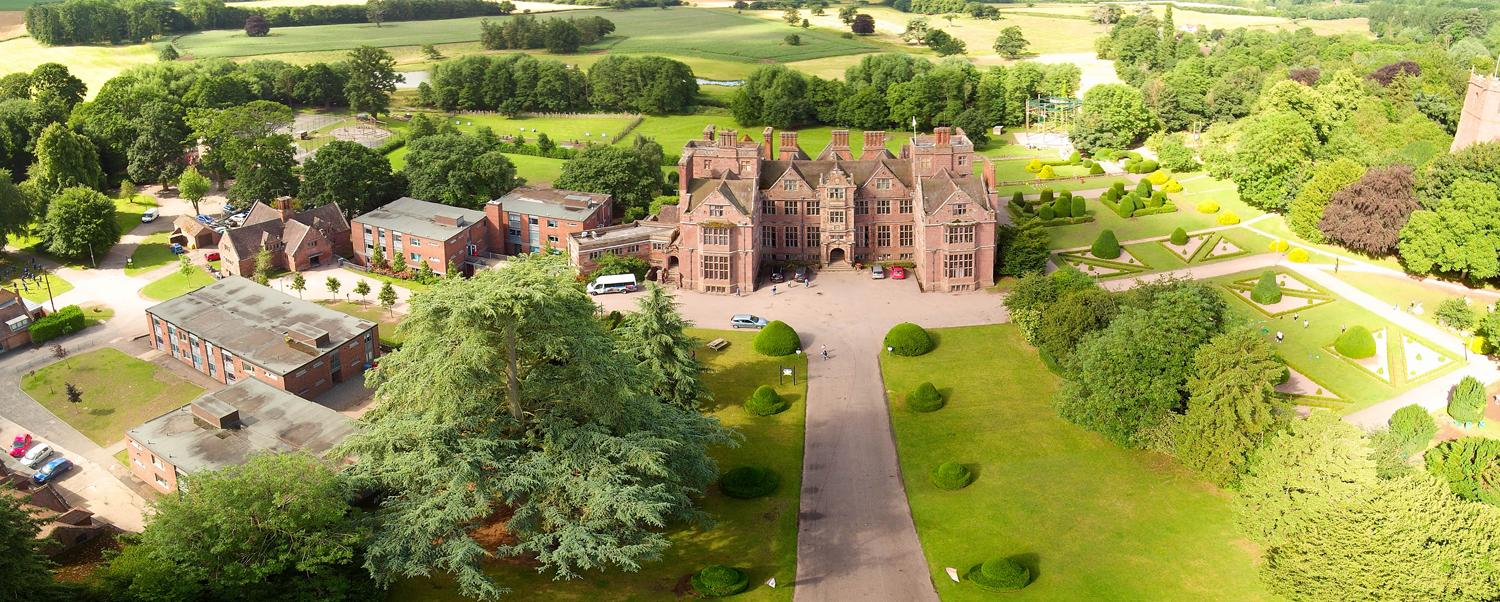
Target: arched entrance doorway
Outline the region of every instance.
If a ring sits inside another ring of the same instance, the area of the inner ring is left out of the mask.
[[[834,248],[829,250],[828,263],[834,264],[846,261],[846,251],[841,248]]]

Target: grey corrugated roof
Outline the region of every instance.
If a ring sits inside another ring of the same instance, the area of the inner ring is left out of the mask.
[[[128,432],[130,437],[182,471],[188,473],[242,464],[249,454],[260,451],[288,452],[302,450],[320,456],[356,430],[356,423],[332,409],[277,389],[254,378],[246,378],[233,385],[203,395],[193,403],[226,404],[238,410],[240,428],[220,429],[194,418],[189,404],[146,422]]]
[[[557,189],[520,187],[498,199],[489,202],[493,204],[499,204],[503,211],[548,218],[578,221],[584,221],[602,207],[604,202],[610,199],[610,195]],[[564,203],[569,200],[584,203],[583,207],[567,207]]]
[[[151,313],[189,332],[254,364],[283,375],[295,370],[369,330],[374,324],[311,302],[303,301],[241,277],[232,276],[146,309]],[[315,356],[286,344],[286,334],[299,324],[329,332],[328,343],[319,346]]]
[[[357,217],[353,220],[359,224],[379,227],[432,240],[446,240],[472,226],[485,220],[485,214],[480,211],[440,204],[407,197],[403,197],[375,210]],[[432,219],[437,216],[453,217],[461,220],[462,226],[451,226],[439,223]]]

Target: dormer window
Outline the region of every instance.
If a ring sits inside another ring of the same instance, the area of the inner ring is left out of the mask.
[[[840,187],[829,188],[829,194],[830,198],[834,199],[841,200],[845,198],[845,189]]]

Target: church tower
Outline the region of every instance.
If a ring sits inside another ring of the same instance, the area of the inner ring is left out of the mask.
[[[1450,152],[1457,152],[1473,144],[1500,140],[1500,76],[1476,74],[1471,75],[1457,130]]]

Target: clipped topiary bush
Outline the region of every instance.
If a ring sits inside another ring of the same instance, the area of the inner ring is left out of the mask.
[[[1135,190],[1136,196],[1143,198],[1149,198],[1153,191],[1152,183],[1148,180],[1143,180],[1138,183]]]
[[[1286,258],[1290,261],[1296,263],[1303,263],[1309,261],[1309,253],[1304,249],[1299,247],[1293,249],[1287,253]]]
[[[1251,299],[1257,303],[1265,305],[1275,304],[1280,302],[1282,298],[1282,292],[1276,280],[1276,272],[1269,270],[1265,270],[1261,275],[1257,283],[1251,292]]]
[[[1023,167],[1026,172],[1035,174],[1041,171],[1044,166],[1039,159],[1033,158]]]
[[[1122,181],[1117,181],[1112,184],[1110,190],[1114,191],[1117,198],[1125,193],[1125,183]]]
[[[1041,170],[1037,174],[1038,179],[1053,179],[1057,177],[1052,166],[1048,165],[1044,165]]]
[[[1365,326],[1356,325],[1347,329],[1335,342],[1335,348],[1337,352],[1346,357],[1353,359],[1364,359],[1374,356],[1377,350],[1374,338],[1370,331]]]
[[[1409,455],[1426,446],[1427,442],[1437,433],[1438,428],[1434,420],[1427,410],[1419,405],[1413,404],[1397,410],[1388,420],[1389,433],[1401,444],[1402,450]]]
[[[945,401],[939,391],[929,382],[924,382],[906,396],[907,408],[917,412],[930,412],[940,409],[945,405]]]
[[[1017,191],[1012,194],[1011,203],[1013,205],[1025,205],[1024,195],[1021,191]]]
[[[1485,403],[1485,393],[1483,383],[1471,376],[1465,376],[1454,389],[1447,406],[1447,412],[1454,420],[1465,424],[1482,420]]]
[[[1147,206],[1151,208],[1158,208],[1164,206],[1167,200],[1164,192],[1159,191],[1154,191],[1147,201]]]
[[[1116,206],[1116,214],[1123,218],[1129,218],[1137,207],[1134,194],[1127,194],[1122,200],[1121,198]]]
[[[1051,204],[1054,200],[1054,193],[1052,189],[1048,188],[1049,189],[1044,189],[1040,192],[1039,203],[1045,205]]]
[[[1157,170],[1147,175],[1146,180],[1155,186],[1160,186],[1165,184],[1171,178],[1164,170]]]
[[[691,584],[696,593],[706,598],[717,598],[731,596],[745,591],[748,587],[748,577],[745,572],[739,569],[722,565],[709,565],[691,577]]]
[[[1276,253],[1284,253],[1291,247],[1287,241],[1280,239],[1272,241],[1269,246],[1269,251]]]
[[[1170,239],[1171,243],[1179,246],[1187,244],[1189,239],[1185,229],[1181,227],[1177,227],[1171,234]]]
[[[1054,214],[1058,217],[1071,217],[1071,200],[1061,196],[1054,201],[1053,206]]]
[[[1121,255],[1121,248],[1113,231],[1109,229],[1100,232],[1091,247],[1091,253],[1094,257],[1102,259],[1118,259]]]
[[[1084,197],[1080,196],[1073,196],[1070,201],[1071,205],[1071,209],[1070,213],[1072,217],[1083,217],[1087,215],[1087,210]]]
[[[768,385],[760,385],[743,405],[747,412],[757,416],[768,416],[776,414],[788,409],[790,404],[772,387]]]
[[[1105,173],[1105,169],[1099,163],[1095,163],[1088,167],[1089,175],[1102,175]]]
[[[1217,202],[1210,200],[1206,200],[1198,203],[1196,206],[1197,211],[1201,213],[1208,214],[1216,213],[1220,210],[1220,206]]]
[[[733,469],[721,476],[720,481],[720,487],[724,494],[730,497],[740,499],[752,499],[765,496],[775,491],[779,483],[779,476],[769,468],[754,466],[746,466]]]
[[[1240,223],[1240,218],[1233,212],[1224,212],[1216,218],[1216,222],[1221,225],[1232,225]]]
[[[1176,180],[1172,179],[1162,186],[1162,190],[1167,193],[1174,193],[1181,192],[1183,189],[1182,185]]]
[[[890,329],[884,339],[884,345],[892,354],[905,357],[918,356],[928,353],[934,348],[934,343],[929,333],[919,325],[907,322],[898,324]]]
[[[966,576],[969,582],[984,590],[998,592],[1004,592],[1015,591],[1023,588],[1029,584],[1031,577],[1029,569],[1012,560],[1005,558],[997,557],[990,559],[979,565],[973,566]]]
[[[1051,204],[1046,205],[1042,205],[1038,211],[1038,215],[1043,221],[1054,219],[1056,215]]]
[[[773,357],[780,357],[792,354],[801,347],[799,335],[790,326],[779,320],[772,321],[758,333],[753,342],[754,349],[760,354]]]
[[[949,490],[961,489],[969,485],[974,479],[972,472],[966,466],[953,462],[946,462],[936,467],[929,476],[933,484],[940,489]]]

